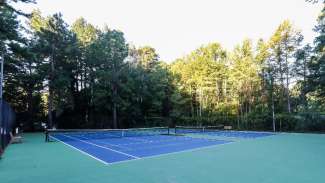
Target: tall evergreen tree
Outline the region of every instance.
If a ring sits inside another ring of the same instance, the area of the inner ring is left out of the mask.
[[[310,76],[309,66],[312,62],[313,57],[312,52],[312,47],[308,44],[302,48],[297,50],[295,54],[296,60],[293,66],[293,70],[295,74],[297,82],[300,86],[300,101],[303,108],[305,112],[307,109],[307,94],[310,90],[310,85],[309,87],[308,79]]]
[[[290,80],[292,76],[292,72],[291,71],[294,54],[300,44],[302,40],[301,33],[294,28],[290,21],[287,20],[280,24],[278,28],[272,37],[270,41],[270,47],[274,56],[274,60],[275,58],[278,66],[276,70],[278,75],[277,79],[281,85],[280,92],[280,105],[284,107],[284,96],[286,99],[286,109],[288,113],[291,113],[290,92]]]
[[[122,32],[114,30],[111,30],[106,27],[102,33],[100,34],[98,39],[93,46],[95,47],[98,61],[96,70],[96,74],[98,77],[98,87],[101,91],[100,98],[102,97],[106,103],[105,107],[110,108],[112,112],[113,122],[113,127],[115,128],[119,127],[118,120],[118,110],[121,100],[120,95],[120,91],[123,86],[122,79],[124,71],[127,65],[125,62],[125,59],[128,55],[128,45],[127,45]]]
[[[318,22],[314,29],[318,34],[314,41],[315,43],[315,47],[314,51],[316,55],[316,56],[313,61],[310,65],[311,76],[309,82],[313,85],[311,85],[313,89],[317,94],[319,96],[324,100],[325,92],[325,0],[323,3],[323,8],[317,20]]]
[[[43,18],[38,12],[34,12],[31,21],[31,26],[33,29],[35,38],[38,42],[43,59],[43,65],[44,73],[48,73],[45,77],[48,84],[48,118],[49,126],[53,127],[53,111],[59,112],[68,105],[73,105],[73,93],[76,89],[74,84],[75,80],[74,73],[76,70],[75,54],[74,50],[76,49],[76,37],[68,29],[68,25],[64,21],[61,14],[55,14],[47,18]],[[65,100],[70,97],[71,100]]]

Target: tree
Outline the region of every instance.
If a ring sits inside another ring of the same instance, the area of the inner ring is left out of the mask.
[[[295,74],[297,81],[297,82],[300,86],[300,97],[301,101],[304,111],[306,111],[308,106],[307,105],[307,93],[309,92],[310,88],[307,80],[310,76],[310,72],[308,68],[308,67],[311,63],[313,58],[312,53],[312,47],[308,44],[302,48],[297,50],[295,54],[296,60],[293,66],[293,70]]]
[[[39,92],[42,88],[42,83],[40,79],[39,63],[36,59],[38,55],[37,51],[35,48],[35,42],[32,40],[28,40],[25,36],[28,32],[19,22],[18,17],[29,17],[29,15],[13,7],[13,3],[19,2],[28,3],[35,3],[31,0],[16,1],[5,1],[0,4],[0,52],[4,55],[5,59],[4,80],[5,84],[4,91],[4,97],[14,108],[17,113],[17,122],[22,123],[30,130],[33,130],[34,122],[40,122],[42,119],[43,106]]]
[[[44,72],[49,74],[45,75],[48,85],[48,120],[50,129],[53,125],[53,112],[62,110],[65,106],[70,105],[68,100],[64,100],[75,90],[73,81],[75,83],[74,73],[76,69],[75,54],[74,50],[76,49],[76,38],[68,29],[67,25],[62,18],[62,14],[55,14],[52,16],[44,18],[37,12],[33,12],[30,24],[34,32],[35,39],[38,41],[38,45],[39,51],[42,55],[42,60]]]
[[[275,74],[276,63],[274,57],[271,55],[268,43],[264,42],[263,40],[259,40],[258,45],[258,53],[256,57],[256,59],[261,65],[262,88],[264,91],[262,95],[264,95],[267,101],[268,108],[270,113],[272,117],[272,129],[275,133],[276,129],[275,108],[275,102],[274,89],[276,73]]]
[[[140,65],[147,71],[153,70],[156,65],[157,65],[159,58],[158,54],[157,54],[155,49],[151,47],[147,46],[143,47],[139,47],[141,48],[137,49],[137,60]]]
[[[29,3],[35,3],[35,0],[5,0],[0,2],[0,7],[2,7],[10,11],[15,14],[20,15],[27,16],[29,15],[25,13],[20,10],[19,10],[15,8],[11,5],[13,3],[11,2],[18,3],[16,2]]]
[[[93,122],[93,117],[97,114],[94,114],[94,93],[95,79],[94,64],[96,61],[91,53],[92,44],[94,44],[98,38],[100,31],[95,27],[91,24],[87,22],[84,18],[79,18],[71,25],[71,30],[76,37],[77,41],[76,58],[76,69],[74,73],[74,80],[75,90],[73,93],[76,108],[71,112],[74,114],[66,114],[69,116],[78,114],[80,115],[79,120],[85,123],[84,125],[87,126],[91,125]]]
[[[107,108],[107,104],[111,103],[112,114],[113,118],[113,127],[117,129],[118,125],[117,112],[120,100],[120,96],[119,89],[122,88],[122,82],[121,82],[123,71],[126,67],[125,59],[128,55],[128,45],[127,45],[122,32],[114,30],[111,30],[106,27],[103,32],[99,35],[98,40],[94,43],[93,47],[93,51],[96,51],[96,53],[98,61],[96,69],[96,74],[98,78],[98,87],[101,91],[99,95],[101,99],[103,96],[106,102],[107,102],[106,106]],[[109,100],[106,99],[109,98]]]
[[[261,81],[259,74],[260,70],[260,66],[258,62],[254,58],[253,48],[252,44],[250,40],[244,40],[242,44],[237,46],[233,52],[231,57],[232,63],[232,68],[230,72],[230,77],[232,81],[233,87],[232,91],[235,95],[238,101],[238,113],[240,117],[237,122],[244,121],[247,126],[248,120],[247,115],[255,110],[255,106],[254,101],[258,101],[258,98],[254,96],[257,94]],[[239,128],[239,122],[238,125]]]
[[[224,114],[225,121],[227,116],[228,99],[232,98],[228,95],[228,69],[226,57],[226,51],[217,43],[211,43],[195,50],[183,58],[178,60],[171,66],[171,70],[177,79],[178,84],[176,85],[183,94],[183,96],[188,97],[184,102],[189,102],[190,110],[190,116],[194,117],[196,116],[200,118],[204,117],[208,117],[219,111]],[[181,103],[183,103],[178,97],[180,96],[175,94],[176,99]]]
[[[311,70],[311,75],[308,81],[311,83],[312,91],[316,92],[317,94],[316,95],[324,99],[325,93],[325,41],[325,0],[323,3],[323,8],[318,18],[318,25],[316,25],[314,29],[318,34],[314,41],[315,45],[314,51],[316,55],[312,62],[309,66],[310,72]]]
[[[286,20],[280,24],[273,36],[271,37],[270,44],[271,51],[274,56],[276,60],[278,67],[276,68],[276,72],[278,76],[277,79],[281,86],[280,105],[283,106],[284,96],[286,96],[287,104],[286,103],[287,112],[291,114],[290,93],[290,80],[292,76],[291,69],[292,59],[297,48],[302,40],[302,36],[300,32],[296,30],[290,22],[290,21]]]
[[[128,60],[129,60],[130,68],[133,74],[135,74],[134,77],[128,78],[137,84],[131,87],[134,91],[136,102],[135,102],[138,107],[140,115],[140,119],[146,123],[150,123],[146,121],[156,122],[162,124],[160,119],[160,123],[158,118],[169,118],[171,110],[171,98],[172,92],[171,79],[167,64],[159,61],[159,55],[157,54],[155,49],[149,46],[139,47],[140,48],[131,47]]]

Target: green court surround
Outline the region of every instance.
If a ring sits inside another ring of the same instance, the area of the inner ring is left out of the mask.
[[[257,139],[237,141],[229,144],[221,145],[190,152],[185,152],[126,162],[110,165],[106,165],[87,156],[59,142],[55,142],[45,143],[43,134],[39,133],[32,134],[24,134],[24,144],[13,144],[9,146],[0,162],[0,177],[1,183],[90,183],[92,182],[101,183],[209,183],[213,182],[228,183],[320,183],[325,181],[325,135],[321,134],[298,134],[294,133],[290,134],[285,133]]]

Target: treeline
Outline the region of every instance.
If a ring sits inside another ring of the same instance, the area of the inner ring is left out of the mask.
[[[178,60],[171,65],[171,70],[175,77],[178,88],[182,93],[186,93],[187,97],[180,97],[182,101],[178,109],[184,109],[188,116],[204,119],[212,125],[217,121],[222,121],[223,124],[231,124],[239,129],[296,130],[324,130],[325,120],[320,111],[324,111],[324,96],[321,81],[316,77],[325,77],[319,75],[323,63],[322,52],[316,53],[310,45],[302,45],[303,35],[288,21],[284,21],[279,26],[269,40],[259,40],[255,46],[250,40],[245,40],[229,53],[219,43],[212,43],[195,50],[187,56]],[[316,39],[316,43],[322,44],[320,37]],[[181,114],[180,118],[185,115]]]
[[[41,122],[48,122],[49,127],[68,128],[120,128],[169,125],[207,125],[228,124],[240,129],[271,130],[283,131],[288,130],[318,131],[325,130],[325,121],[323,112],[325,111],[325,62],[324,54],[325,36],[325,5],[319,17],[315,30],[318,34],[313,45],[302,45],[303,35],[288,20],[281,23],[269,40],[260,40],[255,44],[249,40],[245,40],[230,52],[217,43],[211,43],[203,46],[169,64],[160,60],[157,52],[151,46],[137,47],[128,44],[122,32],[105,26],[102,30],[79,17],[70,27],[63,19],[60,13],[45,17],[37,9],[29,16],[15,9],[8,2],[0,4],[0,48],[5,60],[5,86],[4,97],[14,108],[17,114],[17,122],[23,124],[26,130],[35,130]],[[18,16],[26,16],[29,24],[24,27],[18,20]],[[32,4],[32,0],[21,0]]]

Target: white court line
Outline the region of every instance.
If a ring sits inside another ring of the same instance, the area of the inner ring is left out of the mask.
[[[236,143],[236,141],[229,141],[231,142],[227,142],[222,144],[208,145],[210,146],[201,147],[190,149],[179,151],[167,153],[155,155],[143,157],[142,160],[144,159],[148,159],[160,157],[176,154],[178,154],[186,152],[193,152],[201,150],[206,149],[214,148],[218,146],[228,145],[229,144]],[[120,164],[138,160],[140,159],[131,159],[129,160],[124,160],[120,161],[107,164],[108,165]]]
[[[60,140],[52,136],[49,137],[52,138],[64,144],[65,145],[70,147],[82,153],[83,154],[88,156],[106,165],[110,164],[106,162],[91,155],[86,152],[79,149],[75,147]]]
[[[63,136],[73,139],[80,141],[84,143],[92,145],[98,147],[112,151],[123,155],[137,159],[142,159],[139,157],[135,156],[125,153],[109,148],[105,147],[106,146],[101,146],[90,142],[84,141],[86,140],[81,140],[77,138],[71,137],[66,135],[60,134]]]

